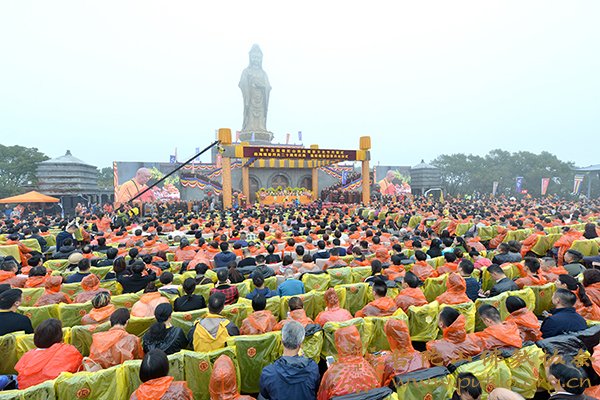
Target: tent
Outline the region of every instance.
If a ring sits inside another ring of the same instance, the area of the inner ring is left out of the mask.
[[[21,195],[19,195],[2,199],[0,199],[0,204],[25,203],[56,203],[61,201],[57,198],[45,195],[35,191],[32,191]]]

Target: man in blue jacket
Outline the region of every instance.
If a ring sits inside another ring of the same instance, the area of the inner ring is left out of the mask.
[[[541,325],[542,336],[544,339],[556,336],[570,332],[575,332],[585,330],[587,326],[585,319],[577,313],[574,307],[576,300],[575,294],[566,289],[557,289],[552,298],[552,301],[556,308],[550,311],[550,313],[546,313],[547,317]]]
[[[320,381],[320,376],[317,364],[312,360],[303,356],[299,356],[299,351],[305,336],[305,331],[303,326],[298,322],[294,321],[290,321],[282,328],[282,341],[284,348],[283,355],[277,360],[263,369],[260,379],[260,397],[269,400],[315,400]]]

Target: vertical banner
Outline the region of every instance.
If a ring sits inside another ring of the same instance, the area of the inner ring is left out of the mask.
[[[499,183],[498,181],[494,181],[493,183],[492,196],[495,196],[496,195]]]
[[[289,133],[287,133],[286,136],[286,144],[289,144],[291,134]]]
[[[222,157],[221,153],[218,153],[216,156],[216,166],[217,168],[221,168],[222,161]]]
[[[541,183],[541,194],[542,196],[546,195],[550,180],[550,178],[542,178]]]
[[[584,179],[584,175],[575,175],[574,180],[574,185],[572,194],[574,195],[578,195],[580,191],[581,187],[581,183],[582,183]]]
[[[347,171],[342,171],[342,186],[346,185],[347,181]]]
[[[113,161],[113,180],[114,196],[115,200],[117,195],[119,185],[118,171],[117,162],[115,161]]]
[[[522,189],[523,177],[516,177],[516,188],[515,186],[516,193],[520,194],[522,191]]]
[[[170,155],[169,162],[171,164],[175,164],[176,162],[176,155]]]
[[[196,163],[200,163],[200,156],[199,156],[193,161]],[[197,147],[195,149],[195,154],[196,154],[200,153],[200,149],[201,148]]]
[[[251,141],[254,142],[255,140],[255,134],[253,131],[251,134]]]
[[[298,131],[298,138],[299,142],[303,143],[302,142],[302,132],[300,131]]]
[[[238,142],[240,141],[240,137],[241,131],[236,131],[235,136],[235,141]]]

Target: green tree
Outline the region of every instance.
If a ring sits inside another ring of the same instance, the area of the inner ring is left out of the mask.
[[[113,168],[111,167],[106,167],[99,170],[98,183],[99,188],[104,189],[112,189],[114,186],[114,181]]]
[[[6,146],[0,145],[0,197],[5,197],[15,195],[23,192],[22,187],[30,183],[35,185],[37,182],[35,171],[39,163],[48,159],[46,155],[42,153],[36,148],[31,148],[20,146]]]

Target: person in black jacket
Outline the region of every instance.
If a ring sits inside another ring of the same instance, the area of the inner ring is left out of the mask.
[[[541,325],[542,336],[544,339],[556,336],[570,332],[575,332],[585,330],[587,326],[586,320],[579,314],[576,311],[574,307],[576,303],[577,299],[575,294],[567,289],[557,289],[552,298],[552,301],[556,308],[543,314],[546,318]]]
[[[185,334],[182,329],[171,325],[171,317],[173,310],[169,303],[158,304],[154,314],[157,322],[152,325],[143,337],[143,347],[144,353],[148,353],[150,350],[159,349],[163,351],[168,355],[176,353],[187,347],[188,341]]]
[[[34,333],[31,321],[28,317],[17,312],[18,307],[21,305],[22,291],[19,289],[11,289],[9,284],[0,285],[0,336],[3,335],[14,332],[24,331],[27,334]]]
[[[154,271],[150,269],[147,269],[147,274],[146,276],[142,276],[143,271],[146,270],[145,264],[141,261],[135,261],[131,267],[132,275],[125,275],[117,276],[117,281],[122,285],[123,289],[123,294],[130,293],[135,293],[144,290],[149,283],[156,280],[156,275]]]
[[[183,283],[182,287],[186,294],[174,300],[174,309],[176,312],[191,311],[206,308],[206,304],[205,300],[203,296],[194,294],[196,287],[196,282],[194,278],[187,278]]]
[[[486,269],[493,279],[494,279],[495,283],[491,290],[486,294],[490,297],[496,296],[504,292],[509,291],[519,290],[519,289],[515,282],[509,279],[504,272],[498,265],[492,264]]]
[[[548,382],[554,387],[554,393],[550,396],[549,400],[591,400],[596,398],[583,394],[588,385],[590,380],[582,370],[570,364],[560,363],[559,362],[551,364],[547,369],[546,374],[548,378]]]

